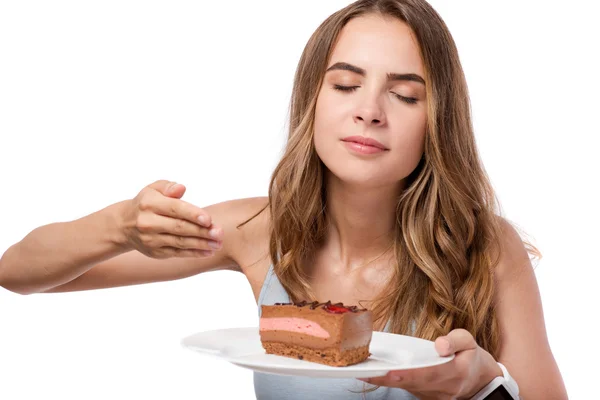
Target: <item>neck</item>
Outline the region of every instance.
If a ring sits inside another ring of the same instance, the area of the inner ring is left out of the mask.
[[[368,188],[344,183],[330,173],[326,173],[327,193],[327,233],[323,246],[331,258],[349,271],[359,268],[383,255],[392,248],[396,221],[396,205],[402,189],[402,185]]]

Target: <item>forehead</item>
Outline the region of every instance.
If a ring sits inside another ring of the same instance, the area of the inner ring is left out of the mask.
[[[413,73],[424,74],[419,46],[410,27],[401,20],[389,16],[371,15],[366,15],[350,20],[341,32],[331,54],[330,65],[339,62],[346,62],[366,69],[368,74],[370,70],[386,73]]]

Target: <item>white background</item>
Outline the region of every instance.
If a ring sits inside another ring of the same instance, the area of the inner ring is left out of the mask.
[[[260,1],[0,1],[0,254],[39,225],[78,218],[120,200],[135,196],[142,187],[160,178],[187,184],[186,200],[202,206],[234,198],[266,195],[269,177],[281,154],[293,75],[302,49],[313,30],[332,12],[350,3],[346,0]],[[507,216],[530,234],[545,256],[536,271],[543,298],[549,339],[572,399],[590,398],[598,369],[598,238],[598,122],[599,64],[596,58],[600,31],[589,1],[553,2],[431,1],[446,21],[457,43],[471,92],[476,132],[482,155]],[[217,272],[168,283],[76,293],[21,296],[0,288],[0,399],[149,399],[254,398],[252,372],[204,357],[180,347],[180,338],[198,331],[258,324],[252,291],[241,274]]]

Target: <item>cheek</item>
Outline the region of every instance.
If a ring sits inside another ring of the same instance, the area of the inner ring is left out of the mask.
[[[395,158],[399,164],[404,164],[409,169],[416,167],[422,156],[424,149],[425,135],[427,122],[425,113],[420,115],[407,116],[401,120],[397,121],[399,128],[393,138],[392,145],[395,150]]]
[[[322,155],[327,154],[327,149],[333,145],[336,133],[335,129],[336,125],[335,110],[327,96],[319,95],[315,109],[314,132],[314,142],[316,150],[319,156],[322,157]]]

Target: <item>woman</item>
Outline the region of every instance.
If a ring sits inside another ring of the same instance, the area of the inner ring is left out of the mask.
[[[547,340],[538,288],[525,245],[513,228],[498,216],[493,192],[478,157],[471,124],[467,88],[454,42],[442,20],[424,0],[363,0],[352,4],[329,17],[311,37],[299,62],[292,96],[290,130],[286,151],[272,178],[268,197],[233,200],[201,209],[183,201],[184,185],[160,180],[143,189],[134,199],[123,201],[75,221],[40,226],[6,251],[0,262],[0,285],[17,293],[58,292],[93,289],[179,279],[212,270],[227,269],[243,272],[251,284],[258,305],[291,300],[329,300],[366,306],[374,312],[377,329],[434,340],[440,355],[456,354],[453,361],[440,366],[408,371],[396,371],[366,383],[355,380],[323,380],[255,374],[257,398],[321,398],[425,399],[473,397],[493,379],[504,374],[499,362],[508,369],[525,399],[564,399],[567,395]]]

